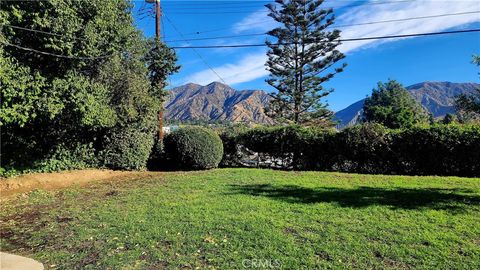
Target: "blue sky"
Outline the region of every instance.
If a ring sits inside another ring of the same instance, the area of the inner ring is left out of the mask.
[[[406,86],[423,81],[478,82],[478,70],[470,62],[472,53],[480,54],[480,33],[474,33],[376,41],[346,42],[339,49],[346,54],[345,62],[349,63],[345,71],[324,86],[336,90],[325,99],[332,110],[337,111],[364,97],[369,94],[378,81],[384,81],[390,78],[398,80]],[[275,23],[269,18],[263,5],[270,1],[161,1],[164,14],[162,21],[163,40],[170,46],[216,45],[263,43],[267,36],[250,36],[204,40],[177,41],[189,39],[224,36],[233,36],[263,33],[275,27]],[[177,52],[182,69],[169,79],[172,87],[191,82],[205,85],[212,81],[221,81],[220,77],[235,89],[258,89],[273,91],[264,81],[268,74],[264,67],[266,48],[231,48],[227,49],[178,49]],[[350,0],[342,1],[326,0],[323,6],[334,7],[338,26],[380,21],[480,11],[480,1],[466,0],[447,1],[427,0],[384,0],[358,1]],[[401,22],[380,23],[339,28],[342,32],[342,38],[350,38],[430,32],[450,30],[480,28],[480,13],[475,13],[424,19],[413,19]],[[134,16],[138,27],[148,36],[153,36],[155,27],[153,18],[141,11],[153,6],[140,1],[135,1]]]

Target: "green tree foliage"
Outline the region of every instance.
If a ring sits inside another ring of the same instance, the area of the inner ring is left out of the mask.
[[[175,52],[164,44],[156,40],[152,40],[149,44],[150,49],[146,55],[145,60],[147,64],[149,73],[149,77],[151,84],[153,90],[154,96],[159,97],[162,101],[165,96],[166,92],[164,90],[166,86],[167,77],[179,71],[180,66],[176,65],[177,59]]]
[[[422,106],[415,101],[401,84],[394,80],[391,80],[386,83],[379,82],[377,88],[373,90],[371,96],[365,99],[363,110],[363,120],[367,122],[376,122],[390,128],[407,128],[419,123],[426,123],[428,120],[428,116]]]
[[[270,11],[269,16],[283,25],[268,32],[277,42],[266,42],[270,49],[267,54],[268,58],[266,65],[271,74],[267,82],[278,91],[272,95],[273,99],[269,107],[270,114],[277,119],[295,123],[322,122],[332,116],[331,112],[326,109],[327,105],[322,102],[323,98],[334,90],[325,88],[321,85],[333,78],[337,73],[342,72],[346,64],[335,67],[338,61],[346,57],[336,49],[339,44],[340,30],[325,31],[326,28],[332,26],[334,22],[333,9],[324,10],[320,7],[324,0],[277,0],[275,4],[266,5]]]
[[[456,107],[457,111],[461,118],[465,120],[475,118],[480,119],[480,88],[477,88],[475,93],[471,95],[462,94],[456,98]],[[480,55],[473,55],[472,63],[479,67],[480,65]]]
[[[2,110],[0,118],[2,141],[2,166],[31,168],[38,164],[54,164],[51,168],[62,168],[52,160],[58,158],[65,161],[69,168],[76,164],[67,160],[73,160],[78,153],[87,152],[79,149],[92,149],[93,153],[100,158],[81,164],[100,166],[105,165],[117,168],[138,169],[146,163],[145,149],[153,146],[148,138],[154,136],[156,125],[156,113],[161,104],[161,97],[150,81],[153,72],[147,68],[151,63],[147,56],[152,45],[135,26],[131,11],[131,3],[126,0],[97,0],[87,1],[65,0],[46,1],[4,1],[0,7],[0,21],[3,25],[0,37],[0,75]],[[162,45],[162,53],[156,55],[155,63],[163,62],[155,74],[158,84],[166,80],[166,76],[179,69],[165,68],[174,65],[175,53]],[[112,156],[118,157],[126,154],[125,160],[113,162]],[[128,149],[128,139],[132,142],[134,148]],[[136,152],[138,161],[132,157]],[[69,152],[74,157],[66,158]],[[111,142],[119,142],[114,147]]]
[[[146,55],[145,60],[148,70],[148,75],[150,82],[151,94],[160,100],[160,104],[157,108],[158,114],[158,121],[163,121],[163,114],[161,113],[164,108],[163,102],[164,102],[167,95],[165,88],[167,84],[167,77],[172,74],[178,72],[180,66],[176,65],[177,58],[175,52],[157,39],[153,39],[149,44],[150,49]],[[158,158],[162,155],[163,149],[163,140],[157,136],[151,158],[159,162]],[[158,125],[158,129],[163,128],[163,125]]]
[[[133,126],[131,127],[119,128],[110,130],[106,137],[108,138],[105,142],[105,146],[100,155],[103,160],[103,162],[107,167],[115,169],[122,169],[137,170],[146,168],[147,162],[154,143],[154,137],[151,132],[145,132],[140,128]]]
[[[457,120],[455,115],[450,113],[447,113],[442,120],[442,124],[448,124],[446,125],[451,124],[456,122],[456,120]]]
[[[41,76],[38,72],[32,74],[29,68],[20,64],[12,58],[8,58],[4,56],[3,48],[2,48],[0,43],[0,64],[1,100],[0,125],[11,124],[15,123],[21,127],[31,119],[35,118],[40,105],[42,102],[41,90],[44,86],[45,82],[45,78]]]

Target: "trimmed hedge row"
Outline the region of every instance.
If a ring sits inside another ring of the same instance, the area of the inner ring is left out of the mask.
[[[420,126],[402,130],[391,130],[377,124],[366,124],[339,131],[299,127],[295,126],[253,129],[236,135],[223,136],[225,152],[222,166],[245,166],[241,159],[252,158],[251,154],[240,153],[245,150],[257,153],[255,157],[265,162],[255,164],[259,166],[305,170],[316,170],[389,174],[440,175],[480,176],[480,126],[441,125],[429,126]]]

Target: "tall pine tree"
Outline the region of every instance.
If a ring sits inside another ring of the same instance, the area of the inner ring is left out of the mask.
[[[299,124],[322,122],[331,118],[332,114],[327,108],[322,99],[334,90],[325,88],[321,85],[333,78],[337,73],[342,72],[346,64],[336,64],[345,57],[337,48],[339,44],[340,31],[336,30],[330,31],[326,30],[334,23],[334,15],[332,9],[325,10],[320,7],[324,0],[275,0],[276,4],[270,4],[266,6],[270,11],[269,16],[282,25],[267,33],[276,39],[275,43],[268,41],[266,43],[270,49],[267,54],[268,58],[266,65],[271,74],[267,82],[278,91],[272,95],[273,99],[268,109],[271,116],[277,119],[292,123]]]

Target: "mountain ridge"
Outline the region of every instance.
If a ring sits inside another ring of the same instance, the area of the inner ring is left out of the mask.
[[[464,83],[457,83],[445,81],[441,82],[431,81],[426,81],[411,85],[406,88],[410,95],[428,111],[433,114],[434,117],[442,117],[449,113],[455,113],[454,101],[457,96],[461,94],[473,94],[476,88],[480,87],[480,84],[470,82]],[[338,127],[341,128],[358,123],[362,114],[363,105],[365,98],[358,101],[335,113],[335,120],[339,121]]]
[[[204,86],[192,83],[173,88],[169,92],[170,97],[167,101],[165,108],[165,118],[171,120],[189,121],[193,120],[214,121],[226,121],[247,123],[268,124],[274,123],[272,119],[266,115],[264,109],[269,102],[270,96],[265,92],[261,90],[237,90],[225,84],[218,82],[213,82]]]
[[[194,120],[209,121],[220,121],[262,124],[273,124],[274,120],[266,115],[265,108],[272,98],[263,90],[237,90],[225,84],[218,82],[213,82],[205,86],[193,83],[189,83],[178,87],[172,88],[169,92],[169,97],[165,105],[165,118],[169,120],[190,121]],[[442,117],[448,113],[455,113],[454,104],[455,97],[461,94],[472,94],[480,84],[474,83],[461,83],[426,81],[411,85],[406,88],[413,98],[436,117]],[[335,113],[335,120],[339,121],[339,128],[358,123],[361,118],[364,99],[358,101]]]

